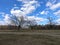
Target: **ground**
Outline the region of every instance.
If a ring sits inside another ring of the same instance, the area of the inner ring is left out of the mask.
[[[10,31],[12,30],[6,31],[8,30],[3,30],[1,31],[0,29],[0,45],[60,45],[60,30],[27,30],[13,31],[14,30]]]

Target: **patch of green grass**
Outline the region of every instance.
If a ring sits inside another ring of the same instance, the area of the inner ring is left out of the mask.
[[[0,45],[60,45],[60,38],[56,37],[49,36],[47,35],[41,35],[43,34],[39,35],[30,35],[26,34],[28,35],[24,34],[17,35],[15,34],[0,34]]]

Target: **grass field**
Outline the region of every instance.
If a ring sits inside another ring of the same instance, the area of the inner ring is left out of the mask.
[[[40,30],[36,31],[38,30],[32,31],[28,31],[24,30],[24,31],[19,31],[21,33],[23,32],[23,34],[4,34],[0,34],[0,45],[60,45],[60,30]],[[26,32],[30,33],[31,32],[32,33],[31,35],[27,34],[24,34],[24,32]],[[33,32],[37,33],[41,33],[43,34],[38,34],[40,35],[36,34],[33,34],[34,33]],[[12,32],[16,32],[16,31],[10,31]],[[55,36],[56,34],[58,36]],[[8,32],[9,32],[9,31],[5,31]],[[3,30],[2,32],[4,32]],[[54,36],[52,36],[53,34]],[[18,33],[18,30],[17,32]],[[45,34],[46,34],[46,35],[45,36]],[[49,35],[48,36],[48,34],[49,34]]]
[[[4,35],[0,35],[0,45],[60,45],[60,38],[56,37],[49,36],[47,35],[14,35],[2,34]]]
[[[60,33],[60,30],[0,30],[0,32],[39,32],[50,33]]]

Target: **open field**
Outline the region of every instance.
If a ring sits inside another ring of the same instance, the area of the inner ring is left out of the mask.
[[[39,32],[50,33],[54,33],[52,32],[56,33],[54,32],[58,33],[59,32],[60,34],[60,30],[0,30],[0,32]]]
[[[9,31],[5,30],[7,31],[1,31],[0,34],[0,45],[60,45],[60,30],[36,30],[34,31],[35,30],[25,31],[27,30],[22,31],[24,30],[20,31],[15,32],[17,31]]]
[[[44,33],[60,33],[60,30],[0,30],[0,32],[33,32]]]
[[[60,37],[56,37],[45,35],[24,35],[26,34],[19,35],[21,34],[17,35],[13,34],[14,35],[8,34],[0,34],[0,45],[60,45]]]

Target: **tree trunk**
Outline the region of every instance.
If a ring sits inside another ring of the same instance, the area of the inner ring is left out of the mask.
[[[20,24],[18,27],[18,30],[22,29],[21,28]]]

